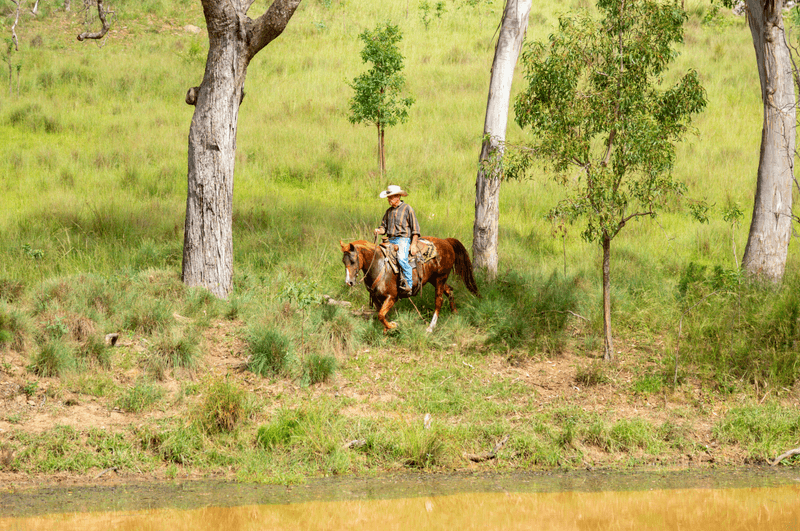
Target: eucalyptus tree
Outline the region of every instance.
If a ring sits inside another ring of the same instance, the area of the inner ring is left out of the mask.
[[[560,17],[558,28],[545,43],[539,42],[526,47],[523,57],[527,86],[515,102],[516,119],[521,127],[529,129],[532,136],[529,155],[554,171],[567,190],[567,196],[551,212],[551,216],[585,223],[582,235],[587,241],[599,243],[602,249],[604,360],[613,359],[610,287],[611,242],[628,223],[638,218],[654,217],[670,196],[683,193],[686,186],[672,178],[676,144],[687,131],[693,115],[705,107],[706,97],[696,72],[689,71],[674,85],[664,90],[660,88],[661,79],[676,54],[675,45],[682,41],[686,13],[676,3],[653,0],[599,0],[597,4],[601,17],[596,20],[583,9]]]
[[[188,152],[188,181],[182,268],[182,279],[186,285],[203,287],[219,298],[227,298],[232,288],[233,256],[232,213],[234,169],[239,109],[244,97],[244,84],[248,66],[253,57],[283,32],[302,0],[275,0],[255,21],[246,14],[256,0],[201,0],[209,38],[209,48],[202,84],[187,90],[185,102],[195,107],[189,131]],[[78,36],[78,40],[102,38],[110,28],[106,17],[111,12],[103,8],[103,0],[97,0],[98,16],[103,26],[99,32],[87,32]]]
[[[244,97],[244,86],[248,65],[255,55],[282,33],[302,0],[274,0],[264,13],[254,20],[246,15],[254,0],[201,0],[209,38],[209,47],[203,80],[199,87],[190,88],[186,96],[186,103],[195,106],[189,133],[188,150],[188,187],[184,239],[182,274],[183,281],[190,286],[203,286],[219,298],[226,298],[232,288],[233,253],[232,232],[232,213],[234,168],[239,107]]]
[[[746,0],[747,17],[755,49],[756,61],[760,79],[763,108],[763,126],[754,205],[747,243],[742,261],[743,270],[752,276],[775,282],[781,281],[784,274],[792,228],[792,187],[794,180],[793,166],[796,140],[796,103],[792,61],[785,35],[782,12],[784,5],[783,0]]]
[[[385,128],[407,121],[409,107],[415,102],[412,97],[401,98],[400,94],[405,84],[405,79],[401,72],[403,68],[403,57],[397,45],[403,38],[398,27],[389,23],[380,24],[372,31],[366,30],[359,35],[359,39],[365,44],[360,54],[364,63],[372,63],[372,68],[358,76],[349,85],[355,92],[350,101],[350,114],[348,118],[351,123],[365,123],[376,126],[378,137],[378,158],[381,175],[385,173],[386,168],[385,153]]]
[[[507,0],[502,19],[501,26],[492,67],[483,134],[483,138],[476,181],[475,216],[473,230],[473,270],[484,269],[490,279],[496,277],[498,264],[498,240],[500,187],[502,176],[502,162],[508,118],[510,95],[514,72],[521,47],[526,33],[532,0]]]

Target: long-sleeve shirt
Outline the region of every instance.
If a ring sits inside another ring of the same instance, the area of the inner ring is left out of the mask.
[[[385,229],[385,233],[389,238],[398,237],[412,238],[413,235],[420,236],[420,229],[415,212],[411,206],[402,201],[395,207],[391,207],[387,209],[384,215],[380,226]]]

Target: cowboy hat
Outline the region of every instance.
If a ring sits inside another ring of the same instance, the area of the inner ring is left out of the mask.
[[[386,190],[382,191],[379,197],[382,198],[386,198],[395,195],[406,196],[409,194],[402,190],[400,186],[396,185],[389,185]]]

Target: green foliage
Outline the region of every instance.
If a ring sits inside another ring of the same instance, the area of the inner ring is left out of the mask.
[[[161,332],[154,338],[146,359],[146,365],[158,379],[163,379],[165,370],[176,367],[190,368],[194,366],[199,353],[198,344],[199,340],[197,332],[192,330],[170,328]]]
[[[38,381],[30,381],[25,384],[22,388],[23,393],[29,398],[35,395],[38,389],[38,385],[39,385]]]
[[[408,117],[408,108],[415,102],[413,97],[400,98],[400,95],[405,85],[405,79],[401,72],[403,68],[403,58],[397,45],[402,36],[398,26],[388,23],[380,24],[372,31],[366,30],[359,35],[359,39],[365,44],[361,52],[361,58],[364,63],[373,63],[368,71],[357,76],[349,85],[355,92],[349,103],[350,110],[349,121],[354,124],[364,123],[376,126],[379,132],[379,152],[383,153],[383,136],[386,128],[406,121]]]
[[[311,385],[328,381],[332,377],[336,370],[337,366],[336,358],[332,356],[313,353],[307,356],[303,362],[303,378]]]
[[[675,55],[674,46],[682,41],[685,13],[674,5],[647,0],[621,3],[617,0],[602,0],[597,4],[604,17],[599,22],[583,11],[561,17],[558,30],[552,34],[548,44],[540,42],[529,45],[523,54],[527,86],[515,103],[516,120],[522,128],[530,128],[534,141],[532,152],[561,175],[573,166],[579,170],[579,179],[561,181],[572,190],[570,196],[551,211],[551,216],[575,220],[583,217],[587,223],[582,235],[589,241],[611,240],[631,220],[639,216],[654,216],[672,194],[683,193],[685,187],[671,178],[675,155],[675,144],[686,132],[693,116],[705,108],[706,98],[697,73],[692,70],[666,91],[656,90]]]
[[[378,25],[373,31],[366,30],[359,35],[359,39],[365,44],[361,52],[361,58],[364,63],[372,63],[372,67],[366,72],[356,77],[349,86],[356,92],[350,102],[350,113],[349,120],[353,123],[367,123],[375,125],[381,129],[405,122],[408,116],[408,108],[415,101],[411,97],[400,99],[399,95],[405,85],[405,79],[401,73],[403,66],[403,58],[397,45],[402,36],[398,26],[387,23]]]
[[[738,443],[744,445],[752,458],[773,458],[787,449],[795,447],[800,436],[800,413],[795,407],[787,407],[772,403],[768,403],[763,406],[750,406],[732,409],[714,426],[714,437],[722,443]]]
[[[89,336],[79,350],[80,356],[102,368],[108,369],[111,365],[111,360],[112,354],[110,349],[101,335],[94,334]]]
[[[261,376],[272,376],[289,375],[291,368],[291,364],[294,358],[292,352],[292,343],[286,336],[279,331],[266,325],[251,327],[248,338],[248,347],[250,354],[250,360],[247,369]]]
[[[156,383],[147,379],[139,379],[132,385],[125,389],[115,402],[116,408],[133,413],[138,413],[148,409],[163,398],[165,393],[164,389]]]
[[[446,10],[445,3],[441,1],[436,2],[435,5],[430,2],[422,0],[419,5],[420,16],[426,30],[428,29],[433,17],[440,19]]]
[[[206,392],[204,401],[199,407],[195,414],[199,424],[206,433],[213,434],[224,432],[232,432],[244,418],[245,402],[245,392],[232,383],[221,380],[213,383]]]
[[[585,387],[589,387],[609,382],[610,380],[606,373],[606,369],[605,364],[596,361],[586,365],[578,367],[575,378],[576,383]]]
[[[706,268],[691,264],[684,274],[679,289],[684,289],[686,300],[697,300],[702,306],[686,314],[683,325],[685,349],[688,361],[701,369],[700,376],[714,380],[724,387],[735,381],[745,382],[761,389],[768,385],[791,388],[800,377],[800,355],[797,348],[800,343],[800,279],[795,275],[788,275],[783,290],[778,292],[763,286],[743,282],[737,271],[729,275],[719,266],[710,274],[705,274]],[[718,291],[712,297],[700,298],[714,288]]]
[[[421,426],[409,426],[401,431],[399,443],[395,451],[395,458],[409,468],[424,469],[441,465],[446,446],[442,443],[442,435],[437,428],[425,429]]]
[[[286,409],[280,409],[275,416],[276,417],[270,424],[264,425],[259,427],[256,437],[256,444],[260,447],[267,450],[288,443],[291,439],[298,431],[301,422],[305,415],[304,413]]]
[[[693,115],[705,109],[706,95],[696,71],[690,71],[669,89],[661,91],[658,87],[676,55],[675,46],[683,41],[683,25],[687,15],[678,5],[654,0],[599,0],[597,6],[603,18],[596,20],[585,10],[560,17],[558,30],[550,36],[549,43],[537,42],[529,45],[523,54],[527,85],[515,102],[516,122],[523,128],[529,128],[533,138],[529,156],[540,159],[559,176],[559,182],[567,188],[568,196],[549,212],[550,219],[585,223],[582,235],[586,241],[601,243],[604,255],[603,278],[605,308],[610,308],[610,268],[611,242],[628,223],[641,217],[654,217],[674,196],[683,194],[687,187],[672,177],[676,154],[675,144],[686,134]],[[604,312],[605,359],[613,357],[608,311]],[[565,176],[570,167],[578,173],[575,179]]]
[[[76,361],[74,357],[73,352],[69,345],[58,339],[54,339],[45,343],[32,358],[31,363],[28,368],[33,373],[43,377],[60,376],[76,368]]]
[[[0,346],[7,345],[16,350],[21,351],[25,345],[29,327],[28,318],[25,313],[13,306],[0,302]]]
[[[571,312],[575,311],[578,302],[574,281],[562,278],[554,273],[546,279],[525,277],[516,273],[510,273],[497,282],[483,288],[483,298],[472,301],[472,306],[467,310],[472,324],[488,330],[488,345],[502,345],[512,349],[523,348],[531,352],[542,352],[553,355],[558,354],[563,350],[566,326]]]

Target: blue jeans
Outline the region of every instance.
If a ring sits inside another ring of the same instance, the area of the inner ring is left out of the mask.
[[[390,243],[398,245],[399,249],[397,255],[399,266],[409,288],[412,288],[412,269],[408,261],[411,238],[395,237],[388,240]]]

